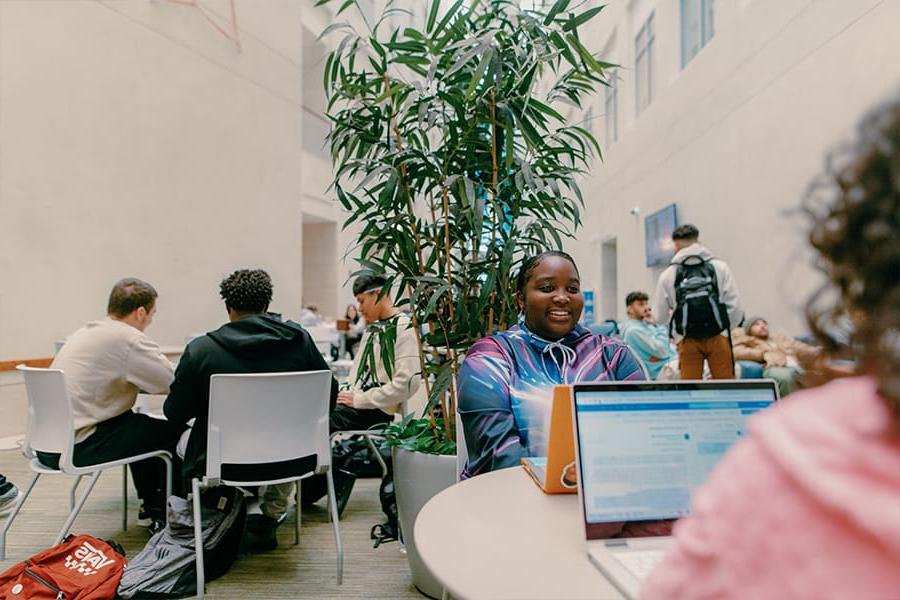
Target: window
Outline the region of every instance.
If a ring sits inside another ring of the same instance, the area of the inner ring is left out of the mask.
[[[609,70],[607,80],[608,85],[605,90],[604,108],[605,106],[604,120],[605,144],[608,146],[617,140],[618,135],[617,120],[618,98],[618,76],[614,70]]]
[[[593,134],[594,130],[593,126],[594,114],[594,107],[590,106],[584,113],[583,122],[583,126],[589,133]]]
[[[635,39],[635,72],[637,113],[641,112],[652,102],[652,72],[654,35],[653,24],[654,15],[652,12],[639,31]]]
[[[710,40],[714,34],[714,15],[713,10],[714,0],[680,0],[681,18],[681,63],[682,69]]]

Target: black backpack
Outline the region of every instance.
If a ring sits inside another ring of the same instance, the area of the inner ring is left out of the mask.
[[[676,304],[669,327],[684,337],[695,339],[711,337],[730,328],[726,308],[720,301],[716,272],[710,260],[698,255],[690,255],[678,263],[674,286],[676,297]]]

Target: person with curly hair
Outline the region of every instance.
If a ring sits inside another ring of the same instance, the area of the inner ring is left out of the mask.
[[[183,479],[188,482],[193,477],[202,477],[205,472],[210,378],[213,374],[328,370],[327,365],[308,332],[297,323],[282,320],[279,315],[267,312],[273,296],[272,282],[266,271],[242,269],[234,272],[220,283],[220,295],[224,301],[229,321],[217,329],[193,340],[187,345],[175,372],[175,379],[164,405],[164,413],[170,422],[183,424],[195,418],[184,454]],[[289,494],[293,488],[293,483],[279,486],[269,486],[261,504],[262,514],[248,518],[247,528],[253,535],[251,545],[256,549],[272,549],[277,547],[275,528],[287,511]],[[331,406],[333,410],[337,394],[337,382],[332,377]],[[266,432],[260,432],[260,442],[264,441]]]
[[[858,375],[794,393],[789,400],[752,418],[745,438],[734,446],[693,499],[692,513],[675,525],[673,546],[644,584],[643,599],[696,598],[888,599],[900,597],[900,420],[900,138],[900,96],[866,115],[859,128],[857,143],[846,153],[831,156],[827,175],[810,186],[804,208],[812,223],[810,240],[826,282],[807,304],[809,326],[828,355],[849,351],[858,366]],[[847,320],[854,324],[846,348],[839,338]]]

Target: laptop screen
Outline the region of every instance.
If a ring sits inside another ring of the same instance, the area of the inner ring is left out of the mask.
[[[755,381],[598,383],[574,386],[575,419],[580,471],[579,482],[588,538],[592,540],[591,525],[599,532],[606,523],[676,519],[688,513],[692,491],[702,483],[730,446],[744,435],[748,417],[773,403],[778,395],[773,381]]]

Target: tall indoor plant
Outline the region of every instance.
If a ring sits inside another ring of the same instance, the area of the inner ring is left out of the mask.
[[[407,421],[394,428],[392,443],[408,449],[444,454],[454,454],[455,381],[463,354],[475,340],[516,322],[513,273],[525,255],[561,244],[579,225],[583,202],[577,180],[601,149],[580,115],[583,98],[605,83],[606,67],[582,42],[578,31],[603,9],[563,0],[545,6],[538,0],[529,9],[517,0],[431,0],[420,20],[404,8],[410,4],[388,1],[378,21],[369,21],[355,0],[342,0],[336,15],[354,7],[358,14],[357,25],[337,21],[322,33],[336,35],[336,45],[325,62],[324,77],[331,130],[328,138],[334,167],[333,191],[349,214],[345,227],[355,223],[360,231],[352,255],[364,268],[387,275],[400,305],[408,307],[418,337],[420,362],[429,399],[424,421]],[[560,110],[576,109],[575,123],[569,123]]]

